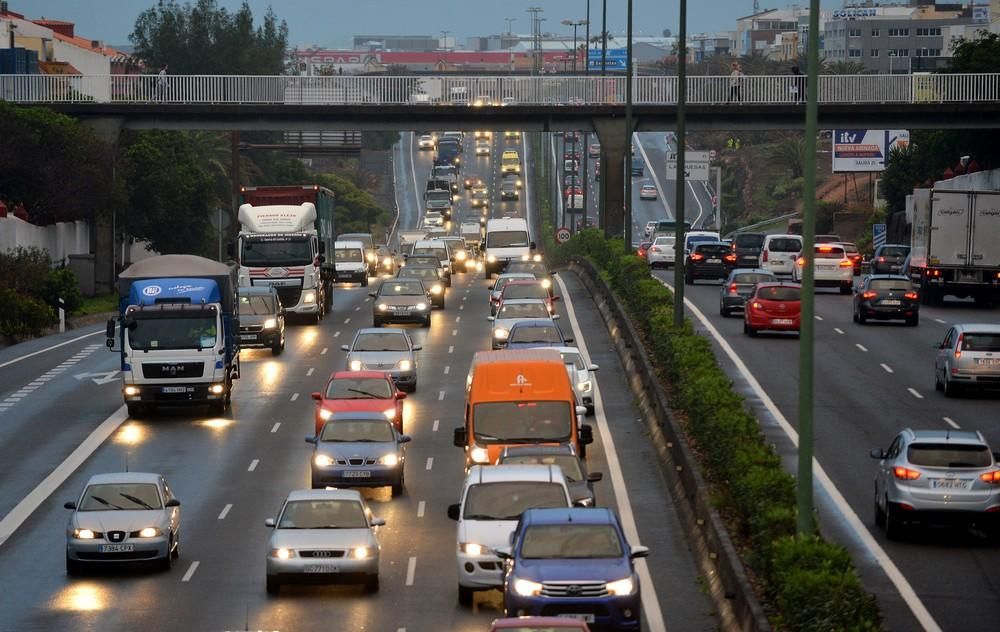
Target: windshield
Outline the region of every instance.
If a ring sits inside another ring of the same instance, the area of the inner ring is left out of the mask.
[[[88,486],[78,510],[82,512],[93,511],[118,510],[157,510],[162,508],[159,493],[156,485],[149,483],[116,483],[112,484],[97,484]]]
[[[909,248],[905,247],[885,247],[880,251],[879,255],[882,256],[905,257],[909,252]]]
[[[732,248],[722,244],[703,244],[695,247],[695,252],[711,257],[720,257],[730,253]]]
[[[653,244],[655,246],[671,246],[671,247],[675,244],[676,238],[674,237],[657,237]]]
[[[249,267],[267,267],[301,265],[311,265],[313,260],[311,242],[309,237],[290,237],[243,238],[241,261],[242,265]]]
[[[801,297],[801,289],[797,287],[783,286],[770,286],[761,288],[757,292],[757,299],[776,301],[799,301]]]
[[[358,529],[369,528],[361,503],[353,500],[327,500],[311,500],[291,501],[286,503],[277,526],[278,529]]]
[[[392,389],[388,381],[383,378],[338,378],[331,381],[327,388],[325,397],[331,399],[388,399],[392,397]]]
[[[474,436],[477,442],[496,442],[569,441],[572,435],[570,406],[569,402],[542,401],[544,402],[489,402],[479,403],[474,406],[473,417]]]
[[[325,423],[319,439],[323,442],[391,442],[394,438],[391,424],[385,420],[362,420],[352,421],[336,420]]]
[[[801,249],[801,240],[794,238],[778,238],[771,241],[768,247],[769,250],[773,252],[799,252]]]
[[[217,340],[216,316],[192,312],[189,316],[180,312],[171,313],[171,317],[144,317],[141,311],[135,315],[135,327],[126,329],[130,346],[134,349],[148,350],[185,349],[199,349],[213,347]]]
[[[421,296],[425,294],[423,286],[418,282],[383,282],[379,292],[379,296]]]
[[[431,268],[409,267],[409,266],[400,270],[397,277],[404,278],[414,278],[424,280],[438,280],[440,275],[437,268]]]
[[[450,258],[447,251],[445,248],[425,248],[415,248],[412,254],[417,255],[423,254],[435,257],[439,263]]]
[[[758,249],[762,247],[764,240],[764,235],[758,234],[741,234],[735,236],[734,243],[737,248],[751,248]]]
[[[437,201],[452,202],[452,195],[450,191],[442,190],[431,190],[433,191],[428,191],[426,196],[428,201]]]
[[[506,303],[502,306],[497,315],[497,319],[541,318],[548,318],[549,314],[544,304],[540,302],[536,303]]]
[[[548,291],[539,284],[508,284],[503,291],[504,298],[509,299],[544,299],[548,297]]]
[[[359,334],[355,340],[352,352],[402,351],[409,351],[409,347],[406,341],[405,335],[401,333],[385,332],[378,333],[365,333]]]
[[[363,262],[364,258],[362,250],[354,248],[348,249],[335,249],[335,262]]]
[[[962,337],[962,350],[969,351],[994,352],[1000,351],[1000,334],[965,332]]]
[[[571,482],[576,482],[584,480],[579,460],[576,456],[569,454],[520,454],[520,452],[516,452],[503,458],[501,464],[519,464],[556,465],[560,467],[566,479]]]
[[[754,284],[764,282],[771,282],[776,280],[775,275],[766,274],[748,273],[746,274],[739,274],[734,276],[732,282],[739,284]]]
[[[902,292],[906,292],[910,291],[910,279],[872,279],[869,284],[868,289],[875,290],[888,290]]]
[[[255,296],[241,295],[239,298],[239,315],[272,315],[276,310],[272,296]]]
[[[520,551],[520,557],[531,559],[571,559],[620,558],[623,554],[622,542],[615,528],[610,525],[576,524],[559,524],[530,526],[524,531]]]
[[[349,233],[338,235],[335,241],[360,241],[366,249],[371,249],[375,246],[371,235],[366,233]]]
[[[933,467],[952,468],[966,467],[973,468],[989,467],[992,463],[992,457],[987,446],[980,445],[915,443],[910,445],[907,451],[907,460],[914,465]]]
[[[516,247],[525,247],[529,246],[529,239],[527,231],[523,230],[514,230],[512,231],[491,231],[487,233],[487,247],[495,248]]]
[[[511,481],[479,484],[469,486],[464,505],[463,518],[471,520],[517,520],[524,511],[531,508],[563,508],[569,506],[564,488],[556,483],[525,481]]]
[[[704,235],[693,235],[687,237],[687,248],[692,249],[694,245],[700,242],[714,242],[718,241],[718,238],[714,236]]]
[[[508,342],[513,343],[528,343],[547,344],[562,343],[563,340],[559,330],[554,326],[521,326],[515,325],[510,333]]]

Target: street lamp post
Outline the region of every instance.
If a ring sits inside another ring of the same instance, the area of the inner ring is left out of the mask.
[[[443,36],[444,61],[445,66],[445,70],[447,70],[448,60],[447,56],[448,52],[448,35],[450,32],[450,30],[442,30],[441,32]]]
[[[577,46],[577,30],[579,26],[588,25],[589,23],[589,19],[585,20],[575,20],[565,19],[560,22],[564,25],[573,27],[573,71],[575,75],[577,72],[577,59],[578,55]]]
[[[582,227],[586,227],[589,199],[589,131],[584,131],[582,148],[583,172],[582,183],[583,191]],[[584,76],[589,75],[590,12],[590,0],[587,0],[586,6],[585,35]]]

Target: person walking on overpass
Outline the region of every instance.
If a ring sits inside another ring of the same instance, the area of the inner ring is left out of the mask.
[[[792,97],[797,104],[801,104],[806,99],[806,77],[802,74],[797,66],[791,67],[792,83],[790,89]]]
[[[166,74],[167,76],[168,65],[164,64],[157,76],[155,91],[155,100],[162,101],[166,91],[167,83]]]
[[[741,101],[741,88],[743,80],[745,76],[741,70],[740,65],[737,61],[732,64],[732,72],[730,73],[729,86],[730,89],[728,101],[730,102],[734,101],[739,102]]]

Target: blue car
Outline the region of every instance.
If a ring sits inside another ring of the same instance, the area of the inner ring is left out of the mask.
[[[566,338],[552,319],[531,319],[516,322],[511,328],[504,349],[551,347],[562,347],[573,342],[573,338]]]
[[[312,488],[335,487],[375,487],[392,486],[392,497],[401,494],[404,486],[405,453],[402,445],[411,441],[409,436],[400,434],[384,413],[372,412],[334,412],[315,437],[306,437],[305,441],[315,446],[311,460]]]
[[[563,616],[585,620],[593,629],[640,630],[641,598],[638,577],[635,572],[633,559],[648,556],[648,548],[628,545],[616,515],[609,508],[561,508],[557,509],[529,509],[522,513],[518,525],[511,538],[512,547],[496,549],[496,554],[505,561],[503,588],[505,616]]]

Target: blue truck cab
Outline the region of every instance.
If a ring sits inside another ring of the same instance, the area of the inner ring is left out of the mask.
[[[108,346],[121,355],[124,400],[131,416],[137,416],[149,408],[166,405],[207,404],[215,415],[224,412],[230,403],[233,381],[239,377],[238,318],[236,308],[237,267],[189,255],[166,255],[148,259],[130,266],[119,277],[119,317],[108,322]],[[116,324],[118,349],[114,349]]]
[[[518,524],[511,536],[511,546],[495,551],[505,564],[503,587],[505,616],[558,616],[576,618],[586,621],[591,629],[640,630],[641,597],[638,577],[634,567],[634,559],[648,556],[648,548],[640,546],[629,546],[616,514],[608,508],[559,508],[555,509],[529,509],[522,513]]]

